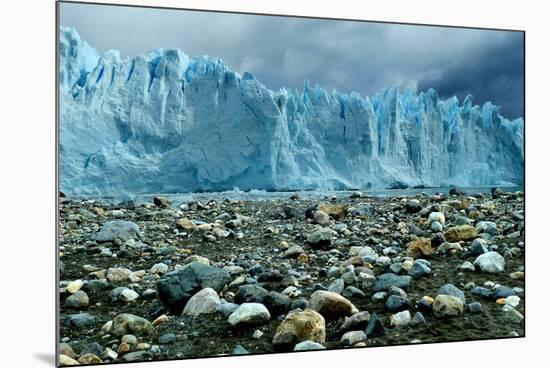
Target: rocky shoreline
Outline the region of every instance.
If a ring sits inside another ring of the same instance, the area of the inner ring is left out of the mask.
[[[453,189],[445,194],[374,197],[357,192],[345,198],[300,198],[296,193],[279,200],[234,200],[174,203],[163,197],[155,197],[154,202],[137,206],[130,200],[115,206],[95,201],[60,198],[60,365],[71,365],[218,356],[232,354],[263,353],[467,340],[524,336],[524,197],[522,192],[507,193],[495,188],[490,194],[468,193]]]

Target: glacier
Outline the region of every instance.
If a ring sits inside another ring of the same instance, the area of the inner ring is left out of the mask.
[[[59,118],[60,190],[68,194],[105,196],[123,193],[165,193],[259,189],[268,190],[334,190],[380,188],[460,186],[465,187],[514,184],[522,185],[524,177],[524,123],[522,117],[511,121],[500,116],[499,107],[487,102],[480,106],[474,104],[470,95],[461,102],[455,97],[442,100],[434,89],[418,93],[406,88],[385,88],[370,98],[354,92],[346,94],[326,90],[306,81],[302,90],[282,88],[276,92],[268,89],[250,73],[240,74],[229,69],[221,59],[207,56],[188,57],[179,49],[157,49],[133,58],[122,58],[116,49],[101,54],[80,37],[74,28],[61,27],[59,45]]]

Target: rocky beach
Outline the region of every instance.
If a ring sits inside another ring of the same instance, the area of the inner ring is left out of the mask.
[[[455,188],[441,193],[377,196],[354,192],[346,196],[303,197],[289,192],[287,198],[260,200],[224,199],[176,201],[160,196],[140,205],[129,199],[115,205],[102,201],[60,197],[59,239],[60,365],[72,365],[221,356],[236,354],[249,354],[471,340],[524,336],[524,192],[507,192],[496,188],[484,194]]]

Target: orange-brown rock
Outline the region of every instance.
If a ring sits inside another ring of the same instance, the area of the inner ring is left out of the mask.
[[[309,257],[307,256],[308,255],[303,253],[297,256],[297,261],[303,263],[308,263],[309,261]]]
[[[190,232],[191,231],[193,231],[196,227],[196,226],[193,222],[186,218],[184,218],[177,221],[176,225],[179,229]]]
[[[477,230],[473,226],[469,225],[461,225],[450,228],[444,232],[444,236],[447,242],[457,242],[465,240],[474,240],[477,236]]]
[[[347,215],[347,207],[338,204],[334,204],[320,203],[317,209],[335,218],[341,219],[346,217]]]
[[[119,346],[118,345],[117,353],[120,355],[122,355],[130,351],[130,345],[126,342],[121,342]]]
[[[290,312],[278,327],[275,334],[272,343],[279,349],[291,349],[298,343],[304,341],[311,341],[323,344],[325,343],[326,335],[325,319],[322,315],[311,309],[307,309],[303,311],[299,310]]]
[[[433,253],[433,249],[431,245],[431,240],[424,238],[419,238],[418,240],[412,241],[407,244],[407,256],[415,258],[420,258],[424,256],[429,256]]]
[[[524,278],[524,272],[520,271],[515,272],[511,273],[510,274],[510,278],[517,280],[523,280]]]
[[[78,362],[81,364],[100,364],[104,362],[96,355],[92,353],[88,353],[79,357]]]
[[[103,209],[99,207],[93,207],[92,210],[96,215],[100,217],[104,217],[105,215],[105,213]]]
[[[312,309],[329,319],[335,319],[353,315],[359,312],[357,309],[349,300],[337,293],[323,290],[317,290],[311,295],[310,304],[311,309]]]

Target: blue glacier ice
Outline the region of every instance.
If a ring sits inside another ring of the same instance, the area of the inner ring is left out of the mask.
[[[522,184],[524,168],[524,124],[521,118],[511,121],[501,117],[498,107],[489,102],[477,107],[469,95],[461,102],[455,97],[443,101],[433,89],[418,93],[408,89],[386,88],[369,98],[356,93],[342,94],[305,83],[302,91],[291,89],[270,90],[249,73],[239,74],[228,69],[222,60],[206,56],[190,57],[176,49],[158,49],[133,58],[121,58],[119,52],[111,50],[101,55],[80,37],[73,28],[61,27],[60,35],[60,190],[72,195],[116,195],[122,193],[157,193],[259,189],[270,190],[337,190],[355,188],[381,188],[405,186],[477,186]]]

